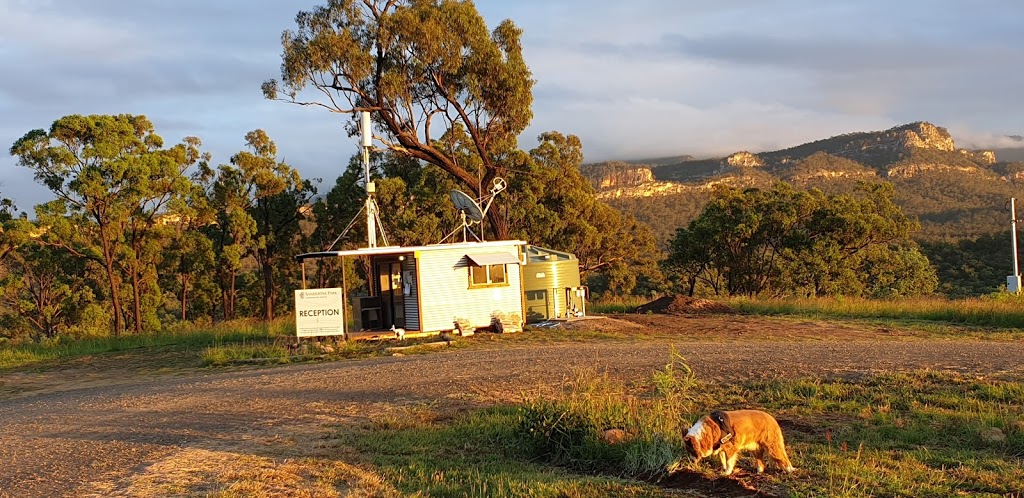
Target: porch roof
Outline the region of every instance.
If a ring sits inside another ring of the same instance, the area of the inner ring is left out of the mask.
[[[500,241],[472,242],[464,242],[449,244],[436,244],[421,246],[390,246],[339,251],[328,251],[299,254],[295,256],[296,261],[301,262],[307,259],[315,259],[350,256],[366,256],[414,253],[424,251],[452,250],[478,248],[493,248],[522,246],[528,244],[524,241],[516,240],[504,240]]]

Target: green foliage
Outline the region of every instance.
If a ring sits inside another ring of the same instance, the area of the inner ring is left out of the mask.
[[[6,223],[12,220],[14,217],[17,209],[14,203],[11,199],[0,197],[0,224]]]
[[[788,294],[821,295],[864,295],[887,296],[928,294],[934,289],[936,282],[932,269],[907,238],[916,225],[893,203],[893,188],[887,184],[862,184],[856,195],[826,195],[816,190],[801,192],[781,182],[770,190],[718,188],[704,212],[687,227],[678,230],[665,266],[680,277],[691,296],[698,282],[707,285],[717,294],[731,295]]]
[[[109,116],[94,115],[90,116],[70,115],[55,121],[49,130],[32,130],[15,142],[9,152],[19,157],[19,164],[33,170],[37,180],[57,195],[58,199],[37,208],[36,213],[44,232],[40,238],[42,243],[62,248],[78,258],[101,265],[111,301],[114,334],[124,331],[126,315],[137,333],[144,329],[153,306],[161,297],[155,281],[157,264],[163,241],[158,216],[182,208],[191,184],[184,172],[200,159],[199,140],[189,136],[180,144],[166,149],[147,117],[127,115]],[[126,309],[121,304],[128,285],[131,306]]]
[[[1012,273],[1012,253],[1010,233],[1008,230],[993,234],[983,235],[975,239],[967,239],[954,242],[946,241],[921,241],[921,249],[935,267],[938,274],[940,283],[938,291],[951,297],[979,296],[999,291],[1005,287],[1006,276]]]
[[[532,119],[532,88],[534,82],[522,56],[521,30],[510,21],[503,21],[491,33],[471,1],[375,1],[331,0],[325,5],[298,14],[296,31],[287,31],[282,35],[283,55],[281,81],[269,80],[262,85],[265,97],[304,105],[312,104],[345,114],[360,108],[372,110],[385,145],[403,155],[438,166],[466,189],[475,190],[480,182],[488,186],[503,165],[504,158],[516,149],[516,138]],[[455,141],[441,141],[431,131],[466,129],[469,150],[484,173],[479,176],[458,158],[462,145]],[[308,87],[319,89],[327,98],[323,101],[301,101],[301,91]],[[507,238],[509,228],[495,216],[490,217],[499,238]]]
[[[61,249],[43,244],[29,238],[7,259],[4,268],[0,270],[0,304],[5,305],[0,310],[0,315],[7,315],[8,326],[4,328],[3,334],[11,338],[16,337],[19,330],[25,330],[35,342],[55,338],[59,334],[68,332],[72,324],[80,323],[81,313],[94,299],[93,292],[87,285],[85,264],[80,260],[71,258]],[[25,220],[15,231],[27,230],[31,233],[38,229]],[[8,236],[16,235],[8,232]]]
[[[638,284],[638,274],[657,281],[659,272],[655,263],[658,256],[653,237],[648,227],[597,199],[593,189],[580,172],[583,157],[582,144],[578,137],[549,131],[540,136],[538,145],[520,167],[524,169],[513,175],[509,185],[508,219],[515,236],[542,246],[575,254],[579,260],[581,274],[597,293],[608,292],[619,295],[631,292]],[[600,274],[599,280],[592,279],[595,274]]]
[[[276,159],[276,145],[263,130],[254,130],[245,135],[248,148],[232,156],[230,165],[221,165],[215,175],[212,170],[205,171],[200,179],[205,183],[207,210],[217,221],[217,225],[207,225],[205,230],[213,241],[213,251],[217,259],[217,274],[221,295],[221,304],[225,320],[234,317],[239,297],[238,278],[245,257],[253,257],[260,270],[263,318],[268,321],[272,320],[280,304],[278,297],[280,284],[295,271],[290,259],[302,245],[303,234],[300,230],[300,222],[304,217],[302,211],[316,192],[310,181],[303,181],[297,171],[285,163]]]

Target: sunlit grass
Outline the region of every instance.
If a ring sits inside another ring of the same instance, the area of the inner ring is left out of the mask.
[[[825,319],[832,318],[855,319],[881,319],[901,321],[915,321],[938,322],[956,325],[1011,328],[1024,328],[1024,298],[1007,296],[1003,298],[986,297],[951,300],[942,298],[912,298],[885,300],[874,300],[858,298],[811,298],[765,299],[735,298],[727,301],[733,306],[745,313],[764,315],[786,315]]]
[[[667,496],[674,492],[645,484],[653,476],[684,472],[695,491],[711,489],[720,471],[717,462],[692,463],[680,447],[681,436],[691,423],[714,409],[760,408],[774,414],[781,422],[796,472],[788,475],[770,467],[766,475],[754,479],[751,455],[741,458],[738,480],[782,496],[898,497],[1021,496],[1024,473],[1024,379],[987,377],[935,371],[884,373],[858,378],[810,378],[757,380],[729,383],[703,382],[695,378],[680,355],[672,352],[665,367],[653,373],[648,381],[630,385],[593,371],[578,371],[559,394],[539,396],[520,403],[450,416],[422,407],[375,421],[372,426],[351,436],[350,444],[373,463],[379,473],[399,490],[441,496]],[[612,442],[604,437],[608,428],[622,429],[626,439]]]
[[[29,343],[3,347],[0,351],[0,368],[11,368],[43,363],[68,358],[97,354],[120,352],[150,348],[169,348],[187,350],[198,350],[212,346],[258,341],[269,341],[275,338],[294,334],[294,323],[290,320],[283,319],[267,324],[260,322],[241,321],[227,322],[207,327],[180,327],[152,334],[124,334],[118,337],[108,337],[75,339],[60,337],[40,343]]]
[[[587,304],[587,312],[600,314],[623,313],[631,313],[635,311],[638,306],[645,304],[653,300],[649,297],[635,296],[612,296],[610,297],[602,298]]]
[[[390,485],[409,496],[454,497],[586,497],[597,496],[620,497],[649,497],[664,496],[663,490],[651,485],[612,477],[576,474],[565,469],[531,461],[518,441],[518,412],[510,407],[492,408],[448,418],[427,407],[398,413],[376,421],[373,427],[350,436],[350,444],[373,464],[375,471]]]

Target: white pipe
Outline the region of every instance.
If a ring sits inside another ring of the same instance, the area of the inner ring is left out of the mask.
[[[1015,214],[1015,198],[1011,198],[1010,203],[1011,216],[1012,218],[1011,223],[1012,227],[1011,232],[1011,240],[1013,255],[1013,276],[1020,276],[1018,258],[1017,233],[1017,222]]]
[[[367,228],[367,240],[368,248],[373,248],[377,247],[376,204],[374,199],[375,187],[370,178],[370,166],[369,153],[372,146],[372,135],[370,113],[366,111],[361,112],[362,154],[364,169],[365,188],[367,193],[366,204]]]

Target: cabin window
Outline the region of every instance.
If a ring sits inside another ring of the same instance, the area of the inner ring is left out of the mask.
[[[471,287],[490,286],[507,286],[506,264],[494,264],[492,265],[474,265],[470,266],[470,279]]]

